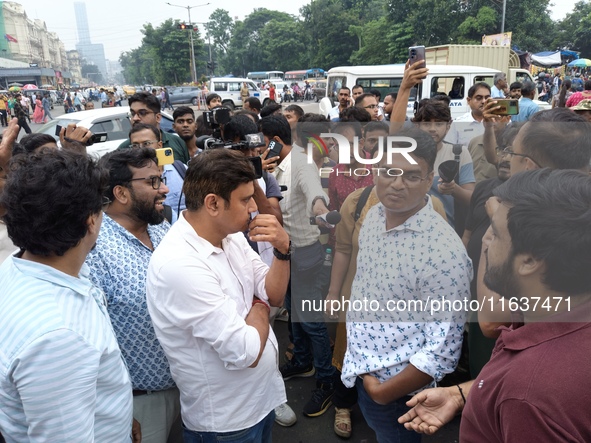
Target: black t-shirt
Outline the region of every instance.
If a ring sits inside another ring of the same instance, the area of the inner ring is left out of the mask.
[[[470,230],[472,233],[467,246],[467,252],[473,263],[474,271],[474,277],[472,285],[475,286],[476,278],[482,246],[482,239],[490,225],[490,219],[486,212],[485,207],[486,201],[493,196],[493,190],[504,182],[497,177],[485,180],[477,184],[472,195],[468,214],[465,225],[465,229]],[[474,287],[471,293],[475,294]]]

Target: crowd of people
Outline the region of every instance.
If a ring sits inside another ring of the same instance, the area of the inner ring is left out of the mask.
[[[0,143],[0,287],[0,432],[6,441],[270,442],[273,425],[292,426],[298,417],[288,403],[285,384],[298,377],[315,377],[316,385],[300,412],[311,419],[334,410],[334,433],[345,439],[353,435],[351,411],[356,404],[379,442],[421,442],[422,433],[433,434],[461,412],[460,442],[591,441],[589,384],[585,363],[591,344],[591,281],[587,271],[591,265],[591,125],[576,106],[539,111],[524,105],[517,116],[498,116],[499,100],[516,90],[499,76],[492,85],[476,82],[467,93],[470,112],[454,121],[445,95],[421,100],[412,119],[405,116],[411,91],[429,72],[418,63],[407,66],[399,89],[382,99],[358,86],[338,90],[339,102],[328,116],[306,112],[298,105],[261,104],[255,97],[245,97],[243,111],[223,110],[219,94],[206,95],[207,114],[197,117],[190,106],[174,108],[174,135],[160,130],[162,103],[157,94],[142,91],[129,97],[131,132],[119,148],[96,161],[84,154],[90,131],[72,124],[62,129],[60,150],[52,137],[31,133],[16,143],[20,120],[9,121]],[[288,320],[290,347],[280,350],[274,331],[274,319]],[[525,82],[519,88],[523,98],[531,97],[536,85]],[[466,381],[447,381],[461,369]],[[328,322],[338,323],[334,337]]]

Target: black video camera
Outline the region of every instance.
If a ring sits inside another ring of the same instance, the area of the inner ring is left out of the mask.
[[[230,111],[228,108],[222,107],[217,107],[210,111],[204,111],[203,114],[204,123],[207,127],[215,130],[220,127],[220,125],[226,124],[231,118]]]

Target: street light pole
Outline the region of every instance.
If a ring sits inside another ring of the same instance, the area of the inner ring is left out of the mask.
[[[209,5],[210,3],[200,5],[192,6],[187,6],[177,5],[166,2],[169,6],[180,7],[188,10],[189,25],[191,53],[191,62],[192,68],[191,70],[192,80],[195,84],[197,82],[196,65],[194,49],[193,40],[193,26],[191,20],[190,10],[194,8],[205,6]]]
[[[505,23],[506,9],[506,0],[503,0],[502,14],[502,18],[501,33],[502,35],[504,32]]]

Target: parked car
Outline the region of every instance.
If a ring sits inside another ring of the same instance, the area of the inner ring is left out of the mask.
[[[194,106],[198,105],[201,94],[201,88],[194,86],[181,86],[173,89],[174,90],[168,89],[170,98],[171,105],[182,104],[186,104],[190,103]]]
[[[208,86],[210,93],[216,93],[220,95],[222,99],[222,105],[233,110],[234,108],[243,106],[242,100],[240,94],[240,90],[244,81],[247,85],[249,90],[250,97],[258,97],[264,107],[269,103],[269,91],[259,89],[258,87],[252,80],[244,78],[224,77],[211,78]]]
[[[131,127],[128,113],[130,108],[127,106],[122,107],[101,108],[85,111],[75,112],[62,115],[50,121],[42,126],[37,132],[50,135],[55,138],[59,146],[59,138],[55,133],[57,124],[64,127],[72,123],[86,128],[90,130],[95,134],[106,133],[106,141],[93,144],[87,148],[88,154],[98,158],[116,149],[124,140],[128,138]],[[172,130],[172,117],[166,113],[162,113],[162,118],[160,124],[161,129],[166,132],[175,133]]]

